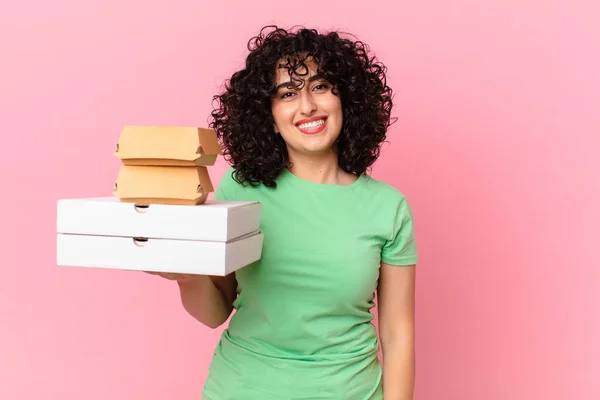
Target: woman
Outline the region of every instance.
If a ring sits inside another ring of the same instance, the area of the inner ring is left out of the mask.
[[[219,106],[212,112],[213,126],[222,142],[226,158],[233,166],[220,182],[215,199],[258,201],[262,203],[261,231],[265,234],[262,259],[224,278],[201,276],[158,274],[178,282],[184,308],[201,323],[216,329],[236,310],[215,351],[203,395],[204,400],[252,399],[261,400],[311,399],[365,400],[369,399],[412,400],[414,380],[414,289],[416,254],[411,209],[404,196],[397,189],[367,176],[366,171],[376,160],[390,122],[391,91],[385,82],[385,67],[371,58],[365,45],[332,33],[325,35],[306,29],[290,32],[276,28],[267,34],[264,30],[250,41],[246,67],[232,75],[223,94],[215,97]],[[375,292],[378,296],[380,340],[372,323]],[[383,367],[377,357],[380,342],[383,354]]]

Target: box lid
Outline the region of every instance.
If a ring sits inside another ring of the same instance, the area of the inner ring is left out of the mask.
[[[222,154],[215,131],[210,129],[196,127],[174,126],[125,126],[121,132],[114,155],[121,160],[124,165],[168,165],[191,166],[205,166],[214,165],[217,156]]]
[[[113,188],[113,195],[123,201],[128,201],[143,204],[202,204],[207,198],[208,194],[214,190],[207,168],[203,167],[157,166],[122,165]]]

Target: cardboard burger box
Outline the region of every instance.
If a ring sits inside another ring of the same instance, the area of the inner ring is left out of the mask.
[[[189,273],[224,276],[260,259],[262,252],[263,234],[259,231],[261,204],[257,202],[207,200],[208,194],[214,191],[208,168],[213,165],[220,151],[214,132],[208,129],[180,127],[124,127],[115,154],[122,162],[111,197],[62,199],[57,202],[57,263],[61,266],[87,267],[150,271]]]
[[[120,168],[113,190],[113,195],[117,197],[123,202],[141,204],[162,204],[195,205],[203,204],[214,189],[207,167],[157,166],[135,165],[125,165]]]
[[[215,132],[210,129],[194,127],[133,126],[125,126],[121,132],[114,155],[121,160],[122,164],[112,193],[122,201],[143,204],[163,204],[198,205],[205,202],[210,192],[214,191],[208,168],[214,164],[218,156],[222,154]]]
[[[125,166],[136,165],[158,166],[162,165],[181,166],[202,166],[206,167],[214,165],[218,156],[222,154],[215,132],[211,129],[192,127],[139,126],[125,126],[122,130],[115,149],[115,154]]]

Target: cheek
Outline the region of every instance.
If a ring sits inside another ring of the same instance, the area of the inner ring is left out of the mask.
[[[329,111],[330,117],[334,117],[335,124],[341,126],[343,121],[343,111],[340,104],[334,104],[329,109]]]
[[[284,124],[290,121],[294,116],[294,110],[291,109],[291,107],[279,106],[272,109],[272,112],[275,123],[280,124]]]
[[[321,104],[321,108],[327,110],[329,114],[335,117],[340,120],[343,118],[342,107],[340,100],[337,96],[332,94],[325,98]]]

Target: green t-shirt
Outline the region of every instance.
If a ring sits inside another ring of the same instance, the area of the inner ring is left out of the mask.
[[[417,260],[411,208],[403,194],[393,187],[362,174],[351,186],[320,184],[300,179],[287,170],[278,176],[276,188],[241,186],[231,178],[232,168],[223,176],[214,199],[257,201],[262,203],[260,230],[265,234],[261,260],[236,271],[238,296],[234,303],[235,311],[214,353],[208,377],[204,387],[203,400],[275,400],[308,399],[373,400],[382,398],[381,369],[377,356],[379,344],[371,312],[379,275],[380,262],[399,266],[416,264]]]

